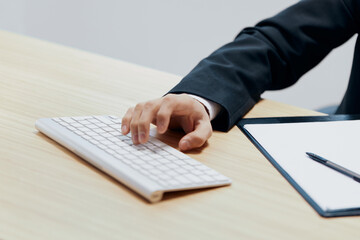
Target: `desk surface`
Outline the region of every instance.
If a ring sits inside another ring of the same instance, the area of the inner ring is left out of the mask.
[[[161,96],[179,81],[180,77],[97,55],[22,36],[0,31],[0,151],[0,239],[210,239],[346,239],[359,237],[360,218],[354,217],[327,219],[320,217],[235,126],[229,133],[215,132],[205,148],[187,154],[233,179],[231,187],[166,194],[162,203],[150,204],[133,192],[35,130],[34,125],[35,120],[42,117],[109,114],[122,116],[126,109],[136,103]],[[318,113],[263,99],[246,117],[313,115]],[[170,132],[159,138],[175,147],[180,134]]]

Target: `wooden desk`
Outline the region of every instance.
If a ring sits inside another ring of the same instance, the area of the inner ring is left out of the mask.
[[[105,114],[122,115],[126,109],[136,103],[161,96],[179,81],[180,77],[89,53],[5,32],[0,32],[0,157],[0,240],[19,239],[197,239],[351,239],[359,236],[360,217],[325,219],[319,216],[310,206],[257,150],[235,126],[229,133],[215,132],[205,148],[188,153],[194,158],[230,177],[233,181],[232,186],[214,189],[167,194],[162,202],[151,205],[133,192],[35,130],[34,125],[35,120],[42,117]],[[264,99],[246,116],[251,117],[273,116],[310,115],[318,113],[270,101]],[[175,147],[179,138],[179,134],[169,133],[160,138]]]

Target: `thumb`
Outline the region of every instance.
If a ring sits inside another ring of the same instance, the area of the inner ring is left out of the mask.
[[[190,132],[183,137],[179,142],[179,147],[181,151],[185,151],[200,147],[209,139],[212,133],[212,128],[210,122],[205,120],[201,120],[195,127],[194,131]]]

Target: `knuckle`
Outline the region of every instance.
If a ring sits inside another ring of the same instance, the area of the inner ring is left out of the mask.
[[[190,95],[186,93],[182,93],[177,95],[180,99],[181,98],[193,99],[193,98],[189,96]]]
[[[131,121],[130,126],[131,129],[136,129],[138,126],[138,121]]]
[[[148,102],[146,102],[143,106],[143,108],[149,110],[153,109],[154,105],[154,103],[150,101]]]
[[[122,119],[122,121],[121,119],[122,123],[126,123],[130,121],[130,116],[125,115]]]
[[[137,104],[136,105],[134,110],[136,111],[140,111],[139,110],[143,109],[144,103],[139,103]]]
[[[199,109],[199,106],[201,106],[200,103],[196,100],[192,98],[193,99],[189,99],[189,107],[192,109],[197,109],[195,110]]]
[[[174,97],[176,96],[173,95],[167,95],[163,97],[162,102],[165,104],[170,104],[174,101]]]
[[[204,105],[200,102],[194,98],[190,97],[189,96],[187,103],[188,101],[189,106],[194,109],[203,109],[204,107]]]
[[[126,113],[122,118],[122,120],[120,120],[124,123],[127,123],[131,120],[132,116],[132,114],[130,113]]]
[[[134,110],[134,107],[132,107],[128,109],[125,114],[124,117],[128,117],[132,115]]]
[[[168,115],[164,112],[160,112],[160,110],[157,114],[157,119],[165,119],[167,116]]]
[[[148,122],[144,120],[140,120],[139,122],[138,120],[138,126],[142,128],[147,128]]]

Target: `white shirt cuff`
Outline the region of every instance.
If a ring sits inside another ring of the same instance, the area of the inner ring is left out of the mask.
[[[212,120],[217,116],[221,109],[221,106],[218,104],[214,102],[203,98],[195,95],[189,94],[187,94],[191,97],[195,99],[204,105],[207,110],[209,114],[210,120]]]

